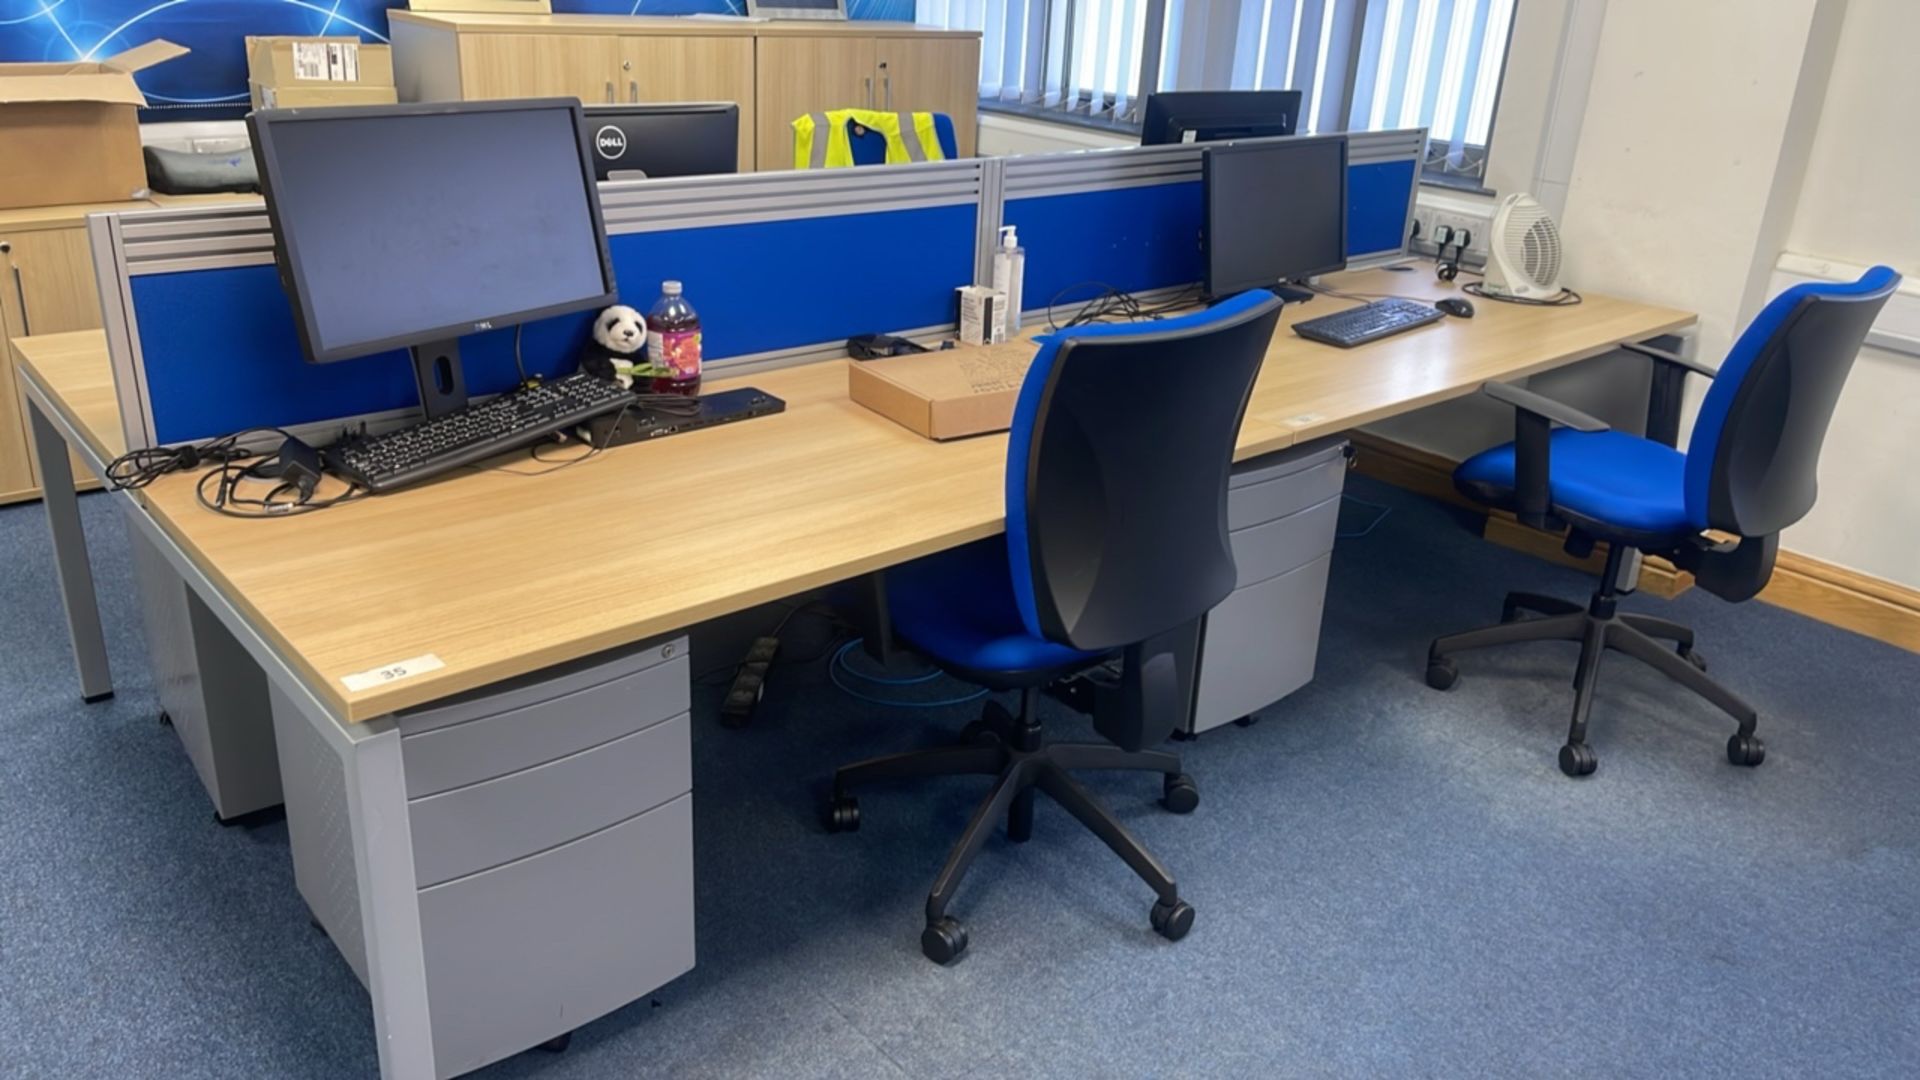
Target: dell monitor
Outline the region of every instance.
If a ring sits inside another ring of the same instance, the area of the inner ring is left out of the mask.
[[[1147,96],[1140,144],[1158,145],[1295,135],[1303,94],[1297,90],[1264,90],[1260,91],[1201,91],[1152,93]]]
[[[739,107],[731,102],[705,103],[586,105],[582,126],[592,150],[595,173],[599,180],[639,179],[737,173],[738,169]]]
[[[345,108],[266,110],[249,114],[248,124],[275,241],[276,260],[307,360],[322,364],[406,347],[411,350],[423,408],[431,418],[458,409],[467,399],[457,343],[461,335],[607,306],[618,297],[579,105],[574,98]]]
[[[1289,281],[1342,269],[1346,263],[1347,140],[1344,134],[1269,140],[1208,147],[1203,154],[1204,201],[1202,242],[1206,295],[1224,297],[1250,288],[1282,286]],[[1304,300],[1306,295],[1275,289],[1282,295]]]

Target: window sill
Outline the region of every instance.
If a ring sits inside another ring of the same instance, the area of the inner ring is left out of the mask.
[[[1497,197],[1498,193],[1486,187],[1479,178],[1427,174],[1424,170],[1420,175],[1419,183],[1424,186],[1461,194]]]
[[[1137,138],[1139,134],[1139,125],[1065,112],[1055,109],[982,97],[977,104],[980,112],[1016,117],[1020,119]]]

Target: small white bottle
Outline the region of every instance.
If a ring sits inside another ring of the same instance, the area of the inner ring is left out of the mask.
[[[992,286],[1005,297],[1005,337],[1008,341],[1016,338],[1021,327],[1021,314],[1023,307],[1024,249],[1018,245],[1015,227],[1010,225],[1000,228],[1001,243],[994,256]]]

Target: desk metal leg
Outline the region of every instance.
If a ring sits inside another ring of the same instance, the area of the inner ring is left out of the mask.
[[[110,698],[113,692],[108,660],[66,441],[37,404],[30,401],[29,416],[40,469],[44,504],[83,700],[90,704]]]

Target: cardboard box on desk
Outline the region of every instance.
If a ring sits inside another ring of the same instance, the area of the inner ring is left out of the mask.
[[[349,106],[364,105],[389,105],[397,103],[397,90],[391,86],[357,86],[350,84],[304,84],[288,86],[264,86],[258,83],[249,83],[253,109]]]
[[[365,43],[355,36],[247,36],[246,41],[249,81],[266,87],[325,86],[391,87],[395,85],[390,46]]]
[[[134,81],[134,73],[188,53],[185,47],[156,39],[98,62],[0,63],[0,208],[128,200],[147,188],[137,115],[146,100]]]
[[[991,346],[962,346],[949,350],[883,358],[849,365],[849,395],[854,401],[929,439],[943,440],[1009,429],[1020,386],[1038,348],[1031,340],[1020,340]]]

